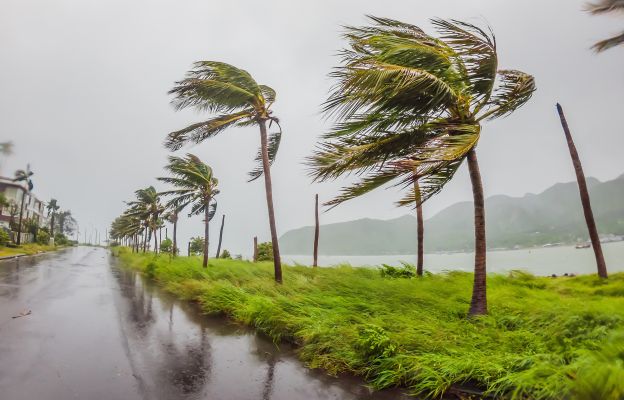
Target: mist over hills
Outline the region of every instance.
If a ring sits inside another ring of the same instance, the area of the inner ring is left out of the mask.
[[[541,193],[515,197],[496,195],[486,199],[487,244],[489,249],[537,246],[549,243],[574,243],[580,240],[585,241],[588,237],[576,182],[556,183]],[[416,218],[410,214],[391,220],[362,219],[320,226],[319,255],[361,255],[414,254],[416,247]],[[425,221],[425,252],[470,251],[473,247],[473,202],[460,202],[446,208]],[[600,234],[624,235],[624,174],[614,180],[603,182],[591,177],[587,179],[594,214]],[[308,226],[286,232],[279,239],[283,254],[309,254],[312,248],[314,227]]]

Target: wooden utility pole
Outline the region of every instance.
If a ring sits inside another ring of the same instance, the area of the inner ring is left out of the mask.
[[[602,278],[607,278],[608,276],[606,265],[604,258],[598,233],[591,206],[589,193],[587,187],[585,176],[579,156],[571,135],[561,104],[557,104],[557,109],[567,142],[575,171],[585,218],[597,265],[598,275]]]
[[[187,256],[190,257],[191,253],[191,244],[192,243],[188,242],[187,251]]]
[[[218,245],[217,249],[216,258],[218,258],[220,257],[220,253],[222,241],[222,239],[224,227],[225,214],[223,214],[219,237]]]
[[[256,262],[258,261],[258,242],[257,237],[254,237],[254,242],[253,257],[253,261]]]
[[[318,250],[319,234],[320,230],[319,223],[318,200],[318,194],[316,194],[315,197],[315,233],[314,237],[313,258],[313,267],[317,267],[318,265]]]

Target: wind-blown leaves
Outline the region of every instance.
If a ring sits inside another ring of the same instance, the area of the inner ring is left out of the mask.
[[[521,72],[510,70],[497,71],[496,41],[493,32],[459,21],[431,20],[440,37],[431,36],[418,27],[389,19],[372,17],[373,26],[347,28],[346,38],[350,47],[341,53],[343,64],[330,75],[338,80],[324,106],[325,113],[337,119],[333,129],[324,135],[313,156],[307,158],[313,180],[323,181],[351,174],[359,176],[359,181],[343,189],[339,195],[326,205],[334,206],[385,185],[409,188],[408,193],[397,204],[402,205],[422,203],[441,190],[453,176],[469,152],[477,145],[481,131],[479,121],[484,118],[493,118],[509,114],[526,102],[535,90],[534,78]],[[420,188],[420,196],[413,191],[415,180]]]
[[[215,196],[219,194],[218,185],[218,181],[213,175],[212,169],[193,154],[188,154],[184,157],[169,156],[169,163],[165,168],[170,174],[170,176],[164,177],[159,177],[158,180],[173,185],[175,189],[162,192],[159,194],[171,198],[167,203],[167,208],[174,209],[178,212],[189,206],[192,207],[188,216],[201,215],[205,212],[206,207],[210,207],[209,213],[216,213],[216,205]]]
[[[617,12],[624,13],[624,0],[600,0],[595,3],[588,3],[586,9],[594,15],[612,12]],[[620,34],[598,42],[591,47],[597,52],[601,52],[620,45],[624,45],[624,31]]]
[[[279,130],[269,135],[267,149],[268,151],[269,165],[272,165],[277,155],[281,141],[282,132],[281,127],[277,121],[277,123]],[[259,149],[254,161],[259,165],[248,174],[250,178],[248,181],[250,182],[255,180],[262,176],[264,172],[262,161],[262,149]]]
[[[245,120],[250,120],[253,116],[253,110],[244,110],[240,112],[229,114],[223,114],[206,121],[193,124],[183,129],[172,132],[168,135],[165,146],[171,150],[177,150],[188,143],[192,143],[196,144],[200,143],[206,139],[214,136],[226,129],[234,126]]]
[[[514,70],[502,70],[498,72],[500,81],[489,101],[486,107],[488,108],[484,115],[480,116],[479,119],[487,118],[492,119],[508,115],[523,105],[529,100],[536,89],[534,78],[530,75],[520,71]]]

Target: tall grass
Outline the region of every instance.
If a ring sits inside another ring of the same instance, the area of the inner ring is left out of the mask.
[[[121,248],[118,254],[124,265],[146,272],[168,290],[185,299],[199,302],[204,312],[225,314],[236,320],[255,327],[277,341],[286,339],[299,345],[299,357],[311,368],[322,368],[333,374],[347,371],[363,376],[377,389],[401,385],[420,396],[437,397],[457,385],[467,384],[482,389],[486,394],[515,399],[550,399],[571,398],[594,399],[623,399],[624,393],[624,274],[613,274],[607,282],[591,276],[557,279],[537,277],[517,271],[507,276],[493,275],[488,278],[490,315],[473,319],[466,319],[472,285],[472,274],[459,272],[427,275],[421,278],[394,278],[377,270],[342,266],[330,268],[285,267],[284,285],[276,285],[272,278],[272,264],[213,259],[208,269],[202,269],[199,258],[178,257],[172,261],[165,256],[133,254]]]

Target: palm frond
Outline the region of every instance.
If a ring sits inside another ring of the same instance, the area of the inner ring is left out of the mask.
[[[595,3],[590,3],[586,4],[586,10],[593,14],[599,14],[617,11],[624,11],[624,0],[600,0]]]
[[[276,122],[278,129],[277,131],[269,135],[268,142],[268,151],[269,165],[272,165],[277,155],[281,141],[282,133],[282,129],[278,122]],[[262,149],[259,149],[254,161],[258,164],[256,168],[249,173],[249,178],[248,182],[254,181],[263,175],[264,171],[262,161]]]
[[[498,72],[500,81],[489,100],[484,113],[478,117],[479,121],[486,118],[491,119],[508,115],[526,103],[532,96],[536,88],[534,78],[530,75],[520,71],[514,70],[502,70]]]
[[[621,34],[598,42],[592,46],[592,49],[597,52],[601,52],[620,45],[624,45],[624,32]]]
[[[213,137],[229,127],[235,126],[243,120],[253,118],[253,110],[244,110],[239,112],[230,114],[223,114],[205,121],[193,124],[183,129],[170,133],[165,142],[165,147],[174,151],[179,149],[186,144],[191,143],[198,144],[208,138]]]

